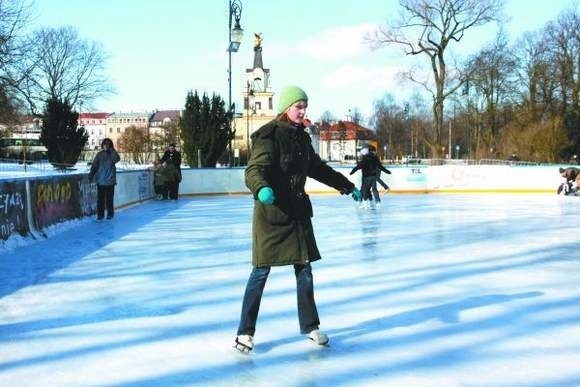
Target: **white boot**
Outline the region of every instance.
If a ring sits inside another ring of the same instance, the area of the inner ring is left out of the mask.
[[[329,341],[329,337],[323,332],[318,329],[315,329],[308,334],[309,339],[310,339],[319,345],[326,345]]]
[[[254,346],[253,337],[250,335],[238,335],[235,340],[233,347],[241,352],[245,353],[249,353],[253,348]]]

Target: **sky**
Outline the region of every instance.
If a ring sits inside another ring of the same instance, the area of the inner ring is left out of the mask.
[[[580,241],[569,236],[580,233],[580,202],[577,197],[550,195],[402,195],[384,194],[381,211],[359,210],[351,198],[337,195],[313,195],[315,237],[323,258],[312,265],[316,300],[322,328],[330,337],[329,347],[316,346],[299,333],[296,309],[295,280],[292,267],[273,267],[265,289],[257,323],[254,352],[245,356],[232,349],[245,285],[251,269],[251,218],[253,201],[250,195],[181,198],[177,201],[150,201],[118,210],[110,223],[86,219],[45,239],[0,254],[0,386],[55,387],[263,386],[290,387],[318,386],[469,387],[571,387],[580,385],[580,268],[577,257]]]
[[[245,71],[253,65],[254,32],[263,33],[263,64],[270,69],[272,91],[277,92],[287,85],[294,84],[301,86],[310,95],[308,117],[316,121],[327,110],[340,119],[357,109],[367,118],[371,115],[374,102],[389,92],[402,101],[416,90],[413,85],[401,83],[396,76],[401,70],[426,60],[407,57],[397,47],[374,50],[363,39],[364,34],[396,17],[399,7],[396,0],[295,0],[288,2],[265,0],[242,0],[241,25],[245,32],[240,50],[232,55],[232,100],[241,107],[241,94],[246,84]],[[133,0],[34,0],[34,26],[52,26],[71,25],[77,28],[81,38],[99,42],[109,57],[106,67],[106,73],[117,93],[94,103],[93,111],[120,112],[183,109],[188,90],[220,94],[228,102],[228,1],[166,0],[162,2]],[[573,4],[573,0],[506,0],[507,32],[514,41],[526,31],[537,30]],[[469,32],[457,48],[457,55],[464,57],[494,40],[496,27],[489,25]]]

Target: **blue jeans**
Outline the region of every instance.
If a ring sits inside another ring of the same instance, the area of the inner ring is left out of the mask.
[[[313,281],[312,273],[310,264],[296,264],[294,267],[297,285],[297,299],[300,330],[302,334],[306,334],[319,327],[320,322],[314,298]],[[242,306],[241,318],[237,333],[239,335],[254,335],[261,300],[264,289],[271,267],[255,267],[251,273],[247,283]]]

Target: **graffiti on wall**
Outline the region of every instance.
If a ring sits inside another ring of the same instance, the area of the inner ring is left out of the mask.
[[[0,184],[0,235],[1,239],[6,240],[13,234],[17,233],[24,236],[28,233],[29,227],[26,212],[26,193],[25,182],[6,182]]]
[[[92,215],[96,213],[97,191],[97,187],[96,183],[91,183],[86,176],[85,177],[77,181],[77,186],[79,194],[79,202],[81,214],[85,216],[88,215]]]
[[[32,201],[35,217],[36,225],[38,229],[66,220],[81,217],[82,215],[79,197],[78,181],[84,176],[71,176],[55,179],[43,179],[32,182]]]

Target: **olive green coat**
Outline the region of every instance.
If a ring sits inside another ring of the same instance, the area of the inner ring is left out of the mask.
[[[296,127],[288,123],[274,120],[263,126],[252,135],[252,153],[245,172],[245,183],[254,195],[253,230],[253,265],[258,267],[263,266],[277,266],[295,264],[302,264],[320,259],[320,255],[315,240],[311,219],[313,214],[310,200],[304,189],[306,178],[311,177],[346,194],[351,192],[354,186],[347,178],[324,163],[314,151],[309,135],[300,127]],[[258,191],[265,186],[271,187],[275,195],[275,201],[273,205],[262,204],[258,199]]]

